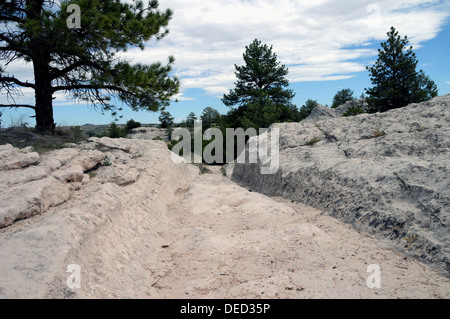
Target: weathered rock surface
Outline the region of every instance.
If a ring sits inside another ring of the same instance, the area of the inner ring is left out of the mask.
[[[305,123],[314,123],[325,120],[333,118],[338,118],[342,117],[345,112],[351,107],[356,107],[360,106],[361,110],[366,111],[368,104],[363,100],[352,100],[354,101],[349,101],[341,105],[336,108],[330,108],[326,106],[320,105],[313,109],[309,117],[302,122]]]
[[[365,232],[387,240],[397,249],[430,263],[439,270],[450,276],[450,125],[450,94],[421,103],[383,113],[367,114],[346,118],[338,117],[318,122],[313,113],[309,122],[278,124],[272,126],[280,129],[280,169],[274,175],[260,175],[261,164],[236,164],[231,178],[255,191],[270,195],[277,195],[319,208]]]
[[[336,116],[337,117],[342,117],[345,112],[351,107],[360,107],[362,111],[367,112],[368,107],[368,103],[364,100],[358,99],[350,101],[349,101],[333,109],[334,113]]]
[[[168,141],[170,140],[168,134],[167,129],[163,129],[154,127],[141,127],[133,129],[129,135],[130,138],[135,139],[149,140],[160,139],[164,141]]]
[[[199,168],[186,163],[168,150],[165,142],[127,139],[92,138],[90,142],[40,155],[37,163],[21,169],[0,171],[4,178],[2,192],[8,194],[0,203],[10,206],[22,204],[28,213],[35,201],[36,215],[25,216],[0,230],[0,298],[186,298],[343,298],[448,298],[450,281],[412,258],[405,258],[369,236],[364,235],[313,208],[279,198],[273,199],[238,186],[222,175],[218,166],[210,167],[209,173],[199,175]],[[366,287],[367,262],[381,265],[383,272],[383,289],[373,290]],[[84,176],[81,181],[72,179],[74,173]]]
[[[104,153],[97,150],[83,151],[70,148],[58,150],[40,156],[29,148],[21,150],[7,144],[0,149],[1,158],[0,165],[3,169],[0,172],[0,186],[2,190],[0,194],[0,228],[9,226],[17,220],[23,219],[44,213],[48,208],[58,206],[69,199],[70,183],[81,183],[85,177],[85,172],[97,166],[101,165],[106,157]]]
[[[0,171],[7,170],[18,169],[30,166],[38,162],[39,158],[38,154],[29,150],[31,149],[21,150],[17,149],[12,146],[13,145],[8,144],[0,146]]]
[[[13,163],[18,156],[32,159],[17,165],[3,165],[9,169],[0,170],[0,298],[86,298],[100,296],[104,298],[149,298],[151,290],[146,262],[158,245],[158,225],[166,217],[167,209],[179,188],[187,188],[192,174],[186,163],[176,164],[171,160],[173,155],[162,141],[99,138],[92,138],[88,143],[39,155],[26,150],[18,150],[8,146],[2,146],[1,163]],[[82,272],[82,290],[69,289],[67,283],[67,265],[78,265]],[[147,283],[149,290],[141,289]]]

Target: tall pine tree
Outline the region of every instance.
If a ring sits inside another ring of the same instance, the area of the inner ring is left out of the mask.
[[[152,38],[160,39],[167,35],[168,31],[167,27],[173,13],[169,9],[164,12],[158,11],[158,1],[152,0],[146,5],[140,0],[130,2],[115,0],[64,0],[60,2],[49,0],[1,0],[0,5],[0,91],[6,95],[11,103],[0,104],[0,107],[22,107],[34,109],[36,116],[36,126],[39,131],[53,131],[55,126],[52,101],[55,93],[65,92],[76,98],[89,102],[102,111],[110,111],[115,115],[120,108],[111,103],[111,97],[117,97],[134,110],[142,110],[157,111],[169,105],[170,97],[178,93],[179,81],[170,75],[174,58],[170,56],[167,64],[157,63],[146,65],[141,64],[131,65],[117,54],[135,46],[144,49],[146,41]],[[14,61],[24,61],[32,64],[34,75],[33,83],[9,74],[6,69]],[[15,97],[20,96],[20,88],[32,89],[35,93],[35,103],[30,105],[15,103]],[[68,21],[72,19],[73,5],[79,6],[80,27],[70,27]]]
[[[295,95],[292,90],[286,89],[290,82],[285,78],[288,73],[288,69],[278,61],[277,55],[273,52],[273,48],[261,43],[259,40],[255,39],[246,49],[243,55],[245,64],[241,66],[235,65],[237,81],[235,84],[236,87],[223,97],[222,102],[233,109],[226,116],[227,125],[231,127],[241,127],[245,128],[252,127],[258,128],[265,127],[275,122],[296,121],[298,113],[296,106],[292,104],[292,100]]]
[[[382,49],[378,49],[379,55],[375,65],[367,69],[370,73],[371,80],[374,87],[365,90],[368,95],[367,101],[369,105],[369,112],[383,112],[388,110],[405,106],[411,103],[416,103],[425,101],[436,96],[438,92],[436,84],[421,70],[416,70],[418,62],[415,54],[412,50],[412,45],[407,49],[408,40],[407,36],[401,38],[395,28],[391,27],[390,32],[387,33],[389,39],[381,44]]]

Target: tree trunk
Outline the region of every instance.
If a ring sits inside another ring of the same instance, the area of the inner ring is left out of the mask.
[[[36,124],[36,128],[38,132],[48,132],[52,133],[55,127],[54,118],[53,119],[52,90],[51,81],[49,71],[49,65],[40,61],[34,61],[35,86],[35,104]]]
[[[53,118],[52,95],[52,90],[50,72],[50,50],[48,42],[45,39],[44,25],[42,11],[44,0],[26,0],[26,12],[28,20],[35,22],[29,24],[35,27],[31,27],[28,31],[32,36],[30,40],[33,44],[30,49],[32,53],[31,56],[33,62],[35,82],[35,102],[36,128],[38,132],[53,132],[55,126]],[[39,30],[35,29],[37,24],[39,26]]]

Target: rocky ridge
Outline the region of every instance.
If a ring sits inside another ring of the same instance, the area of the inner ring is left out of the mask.
[[[305,123],[314,123],[318,121],[325,120],[333,118],[338,118],[342,117],[345,112],[351,107],[360,107],[362,111],[366,111],[368,106],[367,102],[363,100],[353,100],[345,103],[335,108],[330,108],[326,106],[320,105],[314,108],[310,115],[302,122]]]
[[[383,113],[365,114],[346,118],[335,115],[317,116],[321,110],[311,114],[309,120],[299,123],[275,124],[271,127],[280,128],[280,168],[275,175],[260,175],[261,164],[236,164],[231,179],[253,190],[264,194],[281,196],[319,208],[362,231],[387,241],[393,246],[403,252],[427,262],[446,275],[450,275],[450,178],[450,94],[421,103]]]
[[[187,188],[190,182],[191,172],[199,174],[194,168],[182,163],[176,165],[172,160],[172,155],[164,142],[126,139],[92,138],[87,142],[41,154],[36,153],[30,148],[18,149],[8,145],[0,146],[0,181],[2,190],[0,194],[0,292],[0,298],[86,298],[98,296],[117,298],[146,298],[152,289],[141,289],[147,280],[145,267],[147,258],[152,255],[159,237],[157,231],[177,190]],[[66,267],[72,264],[78,265],[82,270],[84,287],[80,291],[68,289]],[[106,277],[115,278],[112,284],[105,285]]]
[[[158,128],[154,127],[138,127],[140,128],[135,128],[131,130],[130,136],[132,139],[151,140],[159,140],[168,141],[170,140],[167,129]]]

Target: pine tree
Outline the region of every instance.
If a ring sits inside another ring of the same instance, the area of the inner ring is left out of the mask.
[[[316,100],[308,99],[305,103],[300,109],[299,114],[299,119],[300,121],[305,119],[311,114],[315,107],[317,107],[319,104]]]
[[[171,128],[174,124],[174,118],[169,112],[165,111],[161,111],[159,118],[158,118],[161,124],[161,128]]]
[[[132,119],[131,119],[126,123],[125,128],[125,130],[127,134],[131,132],[133,129],[141,127],[143,125],[139,122],[137,122]]]
[[[227,119],[227,124],[231,127],[241,127],[245,128],[252,127],[265,127],[275,122],[295,121],[297,118],[297,108],[291,102],[295,95],[292,90],[284,89],[290,84],[287,79],[288,69],[278,61],[277,55],[273,52],[273,48],[261,43],[262,42],[256,39],[247,47],[243,56],[245,64],[241,66],[235,65],[237,81],[235,84],[235,88],[223,97],[222,102],[226,105],[232,108],[225,118]]]
[[[220,114],[217,110],[211,107],[206,107],[203,111],[201,116],[199,117],[202,121],[203,129],[205,129],[205,130],[209,128],[214,124],[218,123],[221,115]]]
[[[389,39],[381,44],[382,49],[378,49],[379,55],[375,65],[367,69],[370,73],[372,83],[374,87],[365,90],[368,95],[367,101],[369,105],[369,112],[383,112],[388,110],[405,106],[411,103],[416,103],[425,101],[436,96],[438,92],[437,87],[433,81],[421,70],[417,72],[416,70],[418,63],[416,56],[411,47],[405,49],[409,42],[407,36],[401,38],[395,28],[391,27],[390,32],[387,33]]]
[[[197,119],[197,117],[194,112],[190,112],[187,117],[186,120],[186,127],[192,129],[194,128],[195,122]]]
[[[349,88],[347,89],[343,89],[337,92],[333,99],[332,108],[335,108],[339,106],[344,104],[345,102],[354,100],[353,93],[354,95],[354,91],[353,91]]]
[[[36,126],[39,131],[53,131],[55,126],[52,101],[55,93],[64,92],[70,94],[72,98],[86,101],[102,111],[109,111],[116,116],[120,108],[111,103],[111,97],[117,97],[134,110],[158,111],[169,105],[171,97],[178,92],[179,80],[170,75],[174,61],[170,56],[166,65],[159,62],[147,65],[140,64],[130,65],[125,59],[118,56],[119,52],[134,47],[145,48],[145,43],[152,38],[161,39],[168,34],[168,24],[172,16],[172,11],[168,9],[164,12],[158,11],[158,1],[152,0],[146,5],[140,0],[129,3],[117,0],[64,0],[60,2],[43,0],[9,0],[0,2],[0,91],[6,94],[12,104],[1,104],[0,107],[21,107],[34,109],[36,116]],[[34,73],[34,84],[7,73],[7,68],[13,61],[31,62]],[[35,104],[29,105],[15,103],[14,97],[20,96],[21,88],[33,89],[35,93]],[[69,6],[78,5],[80,27],[72,27],[69,23],[72,15]]]

